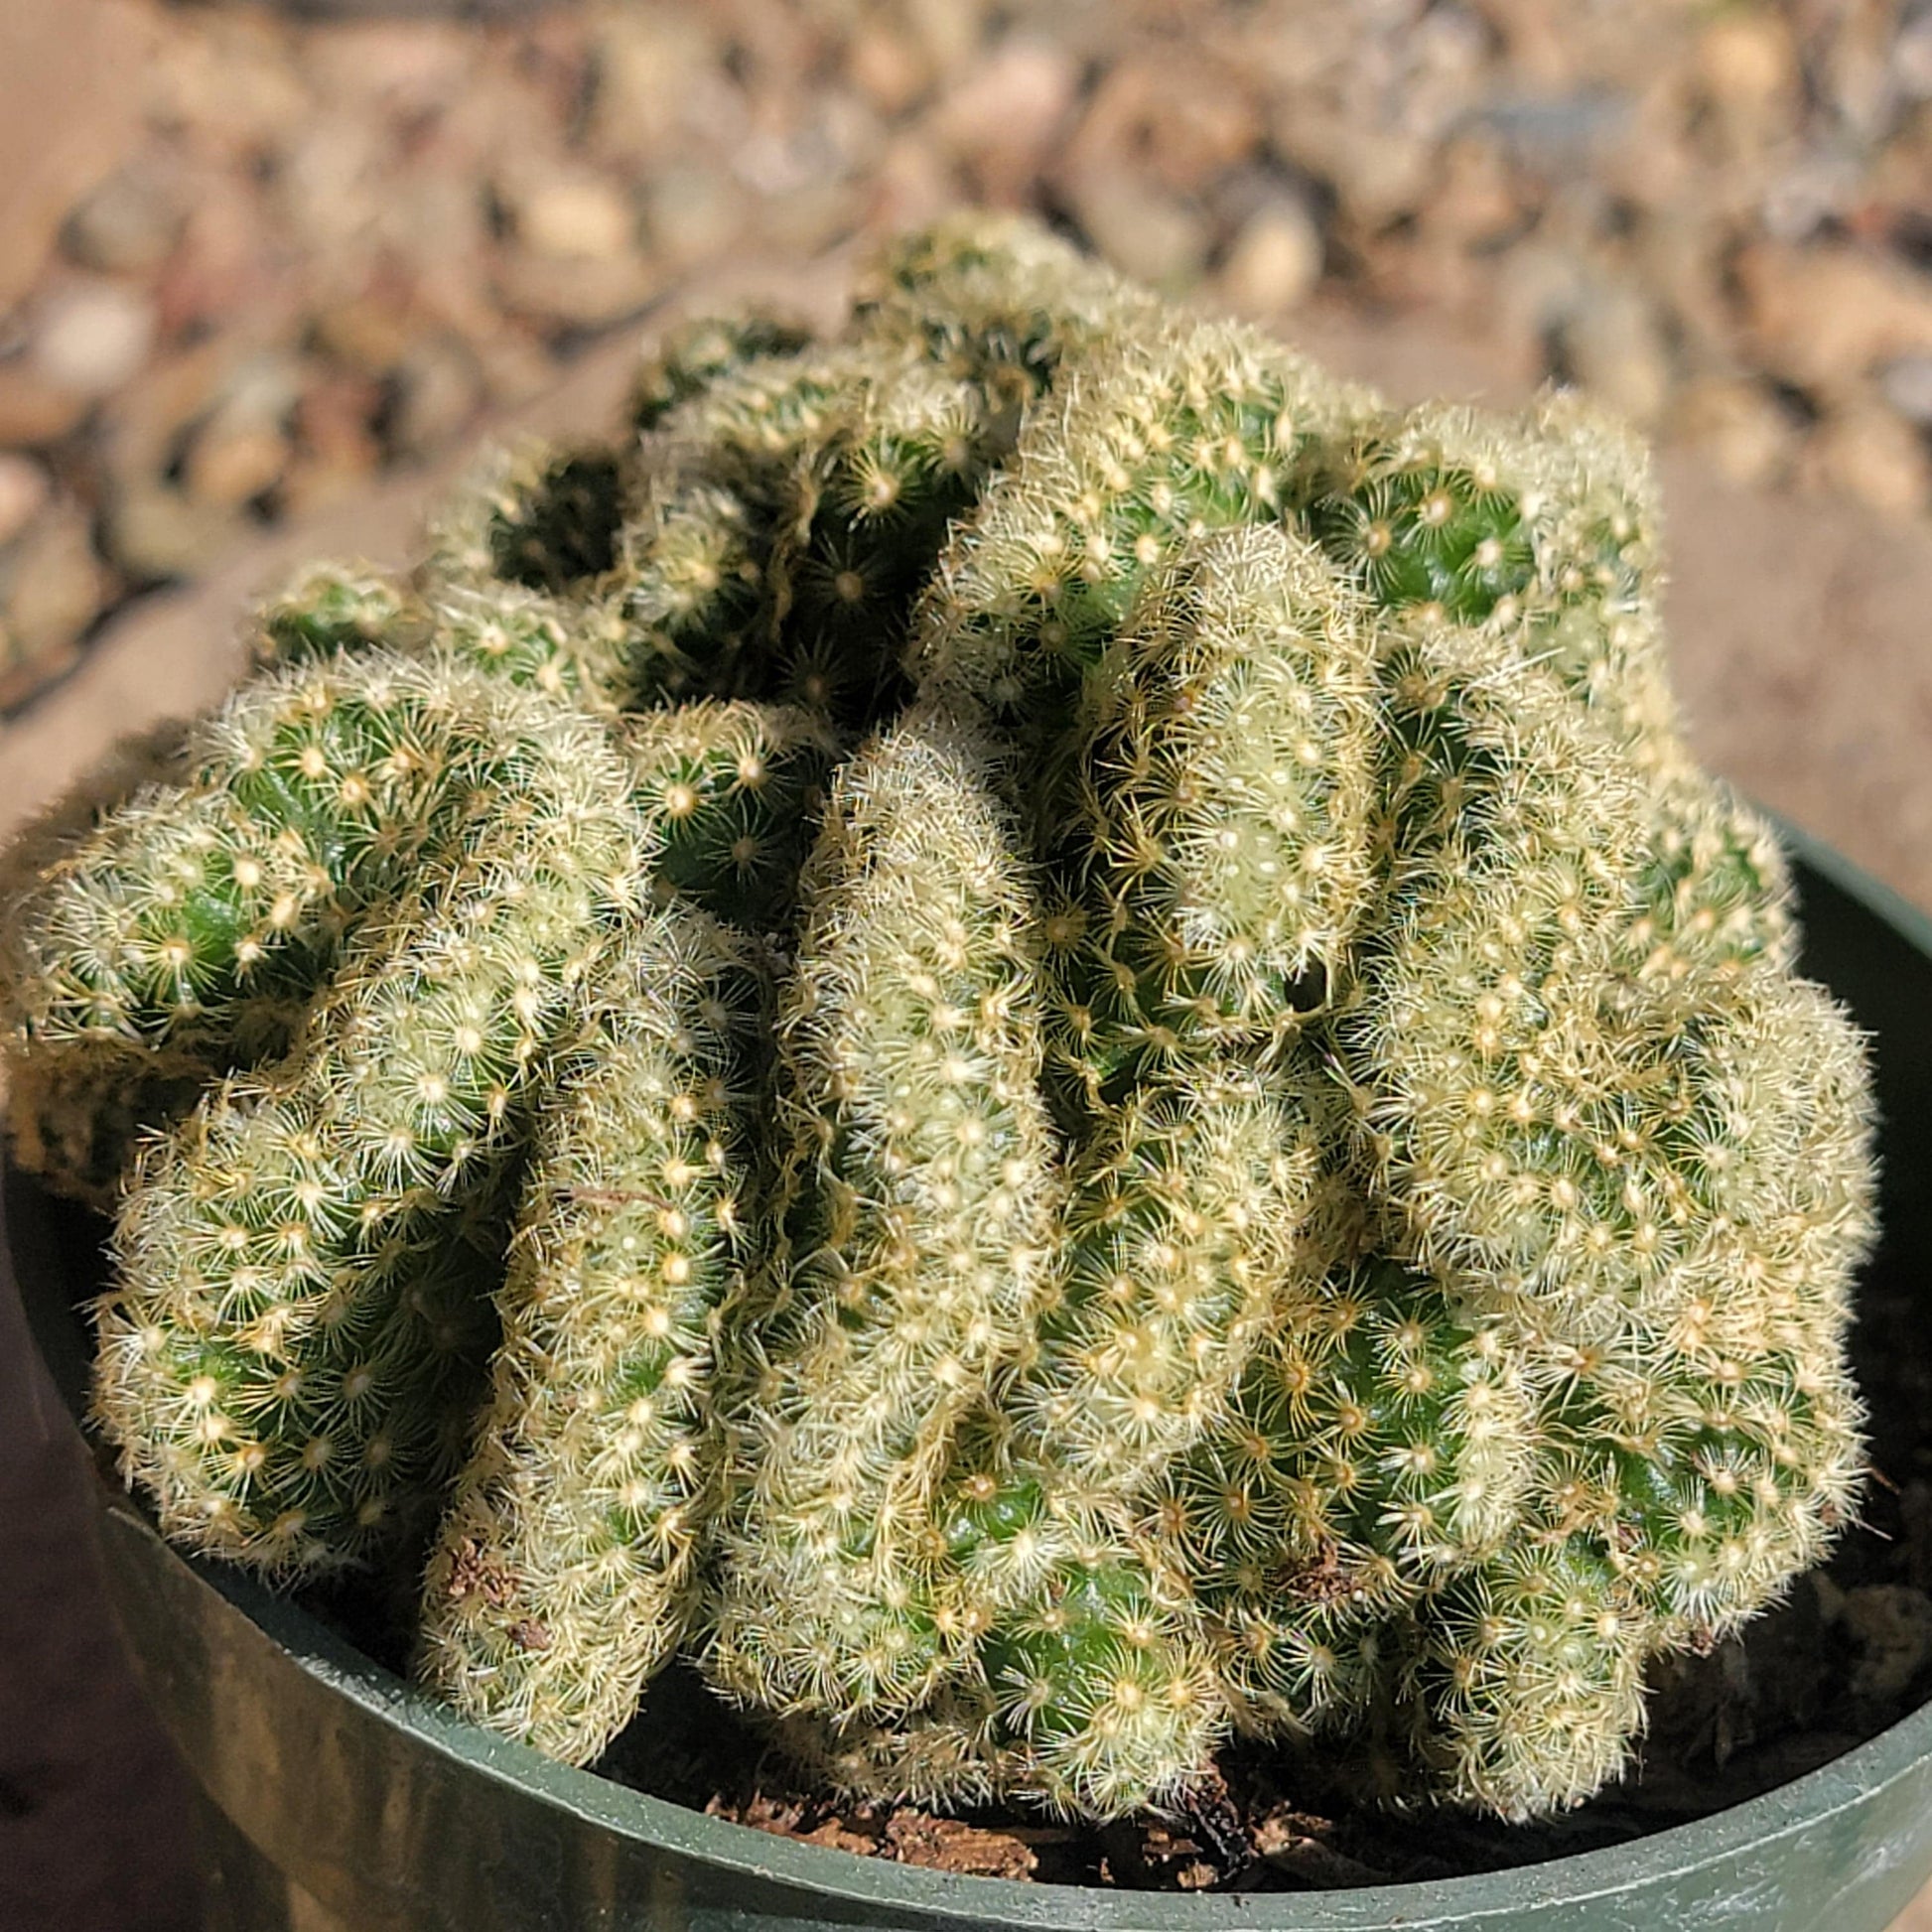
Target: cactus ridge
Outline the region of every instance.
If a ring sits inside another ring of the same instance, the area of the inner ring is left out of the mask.
[[[935,369],[917,348],[852,345],[749,362],[670,413],[653,436],[653,478],[625,534],[631,676],[637,691],[767,697],[818,708],[850,728],[876,715],[899,685],[896,656],[910,598],[939,548],[949,520],[969,506],[999,447],[979,388]]]
[[[505,583],[555,595],[577,591],[614,570],[626,500],[626,469],[617,454],[600,448],[558,448],[535,438],[490,451],[474,469],[437,515],[430,528],[427,570],[432,577],[460,584]]]
[[[612,802],[566,791],[497,835],[355,941],[290,1063],[266,1077],[226,1081],[176,1131],[146,1148],[117,1232],[118,1284],[101,1309],[102,1352],[94,1406],[175,1535],[285,1575],[352,1562],[412,1528],[459,1449],[489,1320],[453,1236],[473,1216],[486,1223],[512,1173],[518,1133],[564,1001],[628,903],[647,846],[618,779]]]
[[[1056,893],[1045,917],[1055,981],[1062,986],[1060,1058],[1093,1105],[1148,1076],[1291,1037],[1340,981],[1355,927],[1370,897],[1374,671],[1367,643],[1317,553],[1279,530],[1262,525],[1203,538],[1167,577],[1152,579],[1139,612],[1088,676],[1043,792],[1041,815],[1059,823],[1047,870]]]
[[[632,383],[629,419],[640,434],[654,429],[678,407],[746,363],[766,357],[794,354],[809,347],[814,338],[808,324],[778,314],[755,309],[738,314],[694,317],[670,330],[646,355]]]
[[[252,620],[250,680],[181,741],[134,749],[0,865],[0,960],[16,1157],[119,1215],[116,1285],[100,1306],[96,1411],[171,1536],[285,1579],[367,1565],[420,1587],[419,1674],[475,1721],[578,1762],[601,1753],[667,1658],[683,1654],[828,1787],[869,1799],[1031,1804],[1095,1819],[1181,1799],[1234,1734],[1326,1752],[1374,1799],[1531,1817],[1577,1803],[1617,1773],[1642,1725],[1648,1660],[1729,1633],[1822,1557],[1859,1502],[1864,1421],[1846,1355],[1852,1282],[1874,1236],[1869,1070],[1850,1020],[1798,971],[1790,877],[1772,829],[1690,756],[1666,675],[1658,493],[1643,450],[1585,401],[1393,410],[1243,326],[1187,320],[1022,221],[953,217],[894,247],[830,341],[768,315],[689,324],[641,371],[617,440],[497,452],[461,486],[408,580],[350,563],[307,569]]]
[[[810,911],[780,1015],[782,1148],[773,1210],[787,1233],[746,1343],[748,1395],[731,1452],[724,1573],[713,1671],[740,1695],[804,1707],[907,1708],[948,1663],[930,1591],[932,1499],[958,1420],[984,1397],[1043,1291],[1052,1169],[1037,1076],[1040,1047],[1025,900],[993,806],[975,781],[979,754],[970,735],[940,720],[895,732],[843,769],[803,889]]]
[[[1056,389],[1028,419],[1014,457],[987,491],[978,514],[928,586],[913,637],[913,661],[928,684],[965,692],[1006,721],[1040,703],[1063,703],[1120,630],[1148,574],[1174,560],[1182,544],[1217,528],[1279,520],[1311,454],[1368,412],[1372,400],[1237,324],[1201,324],[1135,333],[1096,351],[1079,384]]]
[[[252,662],[267,667],[335,657],[339,652],[376,646],[405,647],[428,633],[428,616],[409,588],[389,574],[363,564],[327,562],[304,566],[256,609],[244,633]]]
[[[153,1047],[225,1035],[245,997],[310,993],[322,980],[357,919],[383,903],[426,853],[459,852],[498,796],[554,791],[574,767],[610,770],[613,758],[595,724],[432,657],[373,652],[291,666],[248,683],[190,739],[185,783],[171,790],[139,792],[52,864],[27,940],[38,956],[12,985],[19,1026],[50,1042],[98,1035]]]
[[[1028,405],[1051,387],[1063,361],[1083,355],[1123,331],[1158,327],[1163,313],[1159,300],[1025,220],[974,215],[941,220],[890,249],[856,304],[850,334],[861,340],[915,343],[939,369],[979,386],[1009,448]]]
[[[742,948],[700,915],[679,907],[625,932],[591,972],[576,1032],[551,1051],[552,1084],[542,1104],[512,1233],[489,1394],[432,1555],[423,1590],[422,1674],[468,1716],[570,1760],[594,1756],[627,1721],[644,1683],[687,1633],[696,1607],[695,1573],[715,1469],[711,1444],[712,1315],[734,1283],[743,1244],[745,1056],[762,1002]]]

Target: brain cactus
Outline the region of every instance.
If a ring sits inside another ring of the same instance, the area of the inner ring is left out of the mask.
[[[1100,1818],[1177,1797],[1236,1733],[1328,1750],[1383,1796],[1529,1816],[1579,1801],[1616,1772],[1642,1723],[1646,1661],[1731,1630],[1819,1557],[1856,1499],[1862,1415],[1844,1363],[1849,1285],[1871,1237],[1870,1104],[1859,1035],[1794,966],[1788,887],[1772,833],[1686,754],[1662,666],[1657,510],[1642,452],[1570,396],[1515,416],[1387,407],[1247,329],[1182,318],[1023,225],[959,220],[898,246],[837,341],[760,318],[697,326],[660,350],[613,446],[511,451],[459,492],[411,581],[336,565],[309,571],[258,616],[251,677],[187,736],[133,750],[14,853],[6,948],[15,1159],[116,1213],[114,1284],[100,1303],[95,1414],[172,1537],[289,1581],[360,1564],[420,1577],[419,1671],[466,1714],[570,1760],[594,1759],[677,1653],[838,1789],[942,1802],[1024,1797]]]

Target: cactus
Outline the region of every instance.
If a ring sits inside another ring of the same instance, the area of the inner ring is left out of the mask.
[[[631,672],[639,692],[709,691],[807,703],[852,726],[876,714],[897,687],[896,653],[906,605],[942,541],[947,521],[969,504],[994,453],[983,400],[973,384],[941,374],[914,347],[866,343],[751,362],[684,403],[654,432],[655,462],[640,514],[628,532],[626,611],[632,626]]]
[[[306,566],[255,611],[246,634],[251,660],[261,666],[328,658],[340,651],[377,645],[402,646],[427,628],[426,615],[407,588],[382,571],[360,564],[323,563]]]
[[[18,1024],[18,992],[0,1057],[7,1093],[12,1160],[55,1189],[104,1210],[112,1208],[117,1183],[145,1124],[177,1118],[223,1068],[222,1058],[193,1051],[157,1056],[120,1042],[27,1042]],[[36,984],[45,965],[36,950],[37,907],[48,875],[115,809],[144,788],[176,782],[185,767],[184,731],[177,722],[117,744],[97,767],[35,816],[0,855],[0,988],[23,989]],[[259,1034],[269,1035],[271,1015],[264,1009]]]
[[[624,467],[616,453],[595,448],[561,449],[533,440],[491,452],[443,506],[430,531],[428,569],[433,576],[462,584],[498,581],[558,595],[608,573],[615,567],[624,508]]]
[[[807,324],[775,314],[753,311],[724,317],[698,316],[673,329],[648,352],[632,383],[629,416],[637,432],[655,429],[675,408],[744,364],[762,357],[795,353],[811,345],[812,332]]]
[[[708,1443],[712,1313],[728,1291],[742,1241],[742,1036],[758,1020],[757,986],[724,933],[689,915],[644,923],[594,970],[579,1032],[550,1054],[551,1071],[497,1307],[503,1325],[488,1396],[427,1571],[422,1628],[423,1674],[469,1716],[571,1760],[594,1756],[628,1718],[644,1682],[681,1639],[695,1607],[695,1571],[711,1478]]]
[[[494,456],[445,510],[415,578],[319,566],[261,611],[251,681],[157,762],[136,759],[53,820],[12,864],[4,989],[17,1152],[93,1200],[124,1190],[97,1385],[100,1417],[171,1535],[284,1578],[427,1554],[418,1670],[474,1720],[580,1762],[602,1750],[666,1658],[682,1654],[828,1786],[871,1798],[1029,1803],[1099,1819],[1181,1798],[1232,1735],[1324,1752],[1381,1799],[1532,1816],[1580,1801],[1625,1762],[1650,1659],[1729,1632],[1820,1557],[1858,1502],[1862,1415],[1845,1357],[1850,1286],[1872,1235],[1869,1078],[1847,1017],[1797,973],[1788,876],[1770,829],[1691,759],[1665,675],[1658,503],[1641,449],[1573,397],[1505,417],[1439,405],[1397,413],[1244,327],[1183,319],[1022,223],[960,216],[895,248],[833,342],[760,317],[688,327],[640,376],[620,441]]]

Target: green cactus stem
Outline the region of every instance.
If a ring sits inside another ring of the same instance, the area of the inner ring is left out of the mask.
[[[595,1757],[628,1719],[644,1684],[684,1637],[697,1604],[693,1587],[712,1484],[711,1430],[712,1316],[730,1286],[745,1241],[742,1157],[745,1036],[759,1021],[759,987],[722,933],[686,910],[627,932],[592,975],[577,1035],[555,1049],[497,1309],[503,1325],[488,1399],[429,1566],[423,1599],[421,1675],[468,1716],[574,1763]]]
[[[78,796],[0,870],[0,967],[16,1154],[119,1215],[116,1283],[100,1309],[99,1415],[171,1537],[288,1579],[431,1549],[418,1653],[423,1677],[477,1722],[578,1762],[598,1754],[668,1657],[686,1657],[827,1786],[876,1801],[1029,1804],[1093,1820],[1187,1800],[1225,1740],[1311,1752],[1376,1802],[1534,1817],[1580,1802],[1626,1763],[1652,1659],[1710,1645],[1776,1597],[1858,1508],[1863,1420],[1846,1354],[1853,1278],[1873,1240],[1871,1098],[1863,1040],[1828,994],[1799,977],[1789,873],[1770,827],[1691,757],[1667,679],[1659,499],[1644,452],[1586,401],[1392,410],[1248,328],[1181,317],[1023,221],[962,215],[895,245],[828,340],[753,315],[667,337],[612,442],[500,452],[461,488],[408,581],[341,564],[306,571],[251,623],[257,670],[218,713]]]
[[[649,846],[625,802],[621,768],[594,756],[462,862],[354,940],[293,1062],[267,1078],[225,1082],[182,1125],[144,1150],[116,1232],[117,1284],[101,1303],[94,1412],[172,1535],[278,1575],[310,1574],[383,1554],[415,1529],[454,1467],[490,1331],[487,1259],[464,1253],[465,1229],[487,1230],[508,1179],[545,1052],[573,991],[613,929],[634,916]]]
[[[906,1709],[939,1680],[953,1648],[932,1607],[934,1495],[958,1422],[987,1396],[994,1371],[1027,1335],[1044,1282],[1052,1153],[1037,1085],[1040,1048],[1028,910],[998,814],[976,776],[982,755],[970,734],[935,720],[898,729],[843,771],[806,881],[807,921],[780,1016],[782,1146],[776,1207],[787,1232],[738,1371],[748,1387],[732,1445],[712,1673],[737,1696],[784,1710]]]

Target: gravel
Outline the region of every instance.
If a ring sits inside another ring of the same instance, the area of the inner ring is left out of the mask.
[[[693,277],[748,258],[782,265],[975,199],[1037,207],[1140,277],[1284,327],[1311,305],[1424,315],[1495,338],[1518,375],[1577,381],[1742,483],[1845,494],[1891,519],[1932,514],[1932,12],[1899,0],[1774,0],[1717,11],[1662,0],[718,0],[704,9],[638,0],[540,6],[316,0],[304,8],[115,0],[140,42],[133,128],[44,223],[0,323],[0,705],[25,702],[128,595],[204,573],[252,532],[362,490],[378,473],[436,461]],[[26,625],[9,610],[52,544],[66,582]],[[72,567],[74,517],[96,548],[89,572]],[[0,115],[35,74],[0,76]]]

